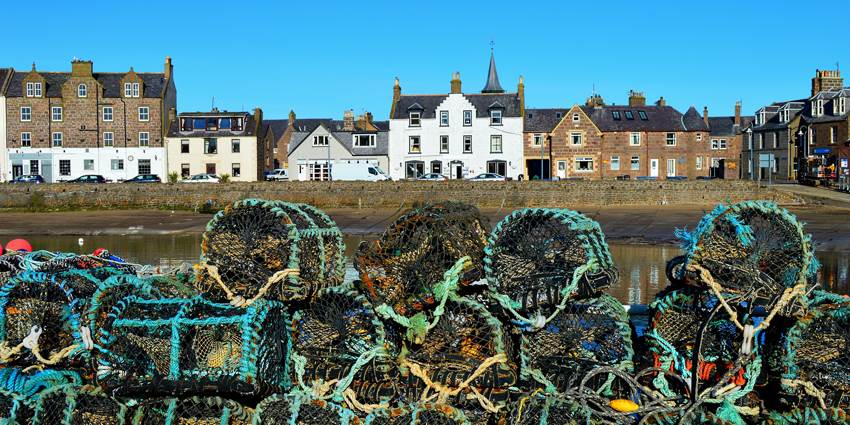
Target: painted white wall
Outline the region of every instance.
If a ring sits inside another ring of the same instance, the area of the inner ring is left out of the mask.
[[[327,163],[329,156],[332,164],[338,161],[349,160],[358,160],[378,165],[386,173],[389,162],[389,157],[384,155],[366,156],[353,156],[337,138],[323,126],[318,126],[297,148],[289,153],[288,158],[288,174],[291,180],[309,180],[309,174],[307,170],[307,164],[312,163]],[[313,136],[328,136],[329,140],[329,146],[313,146]]]
[[[7,148],[6,125],[6,100],[5,96],[0,96],[0,182],[3,182],[11,178],[11,169],[9,166]]]
[[[228,137],[217,137],[218,148],[216,154],[204,154],[204,137],[172,137],[166,138],[167,161],[167,174],[174,172],[181,174],[182,164],[190,164],[190,175],[206,173],[206,164],[216,164],[216,175],[229,174],[231,181],[245,181],[252,182],[258,180],[258,165],[257,138],[253,136]],[[242,174],[238,177],[233,176],[232,168],[234,163],[239,163]],[[189,153],[181,153],[181,140],[189,140]],[[232,153],[232,140],[240,140],[240,152]]]
[[[489,116],[478,118],[474,106],[461,94],[449,94],[436,110],[435,119],[421,119],[421,127],[410,127],[406,110],[404,119],[390,119],[389,152],[390,164],[387,171],[393,179],[405,179],[404,162],[416,160],[425,162],[425,173],[430,172],[430,161],[439,160],[443,163],[443,175],[449,175],[449,161],[463,161],[464,178],[470,177],[487,171],[486,166],[488,160],[502,160],[508,162],[506,177],[516,178],[523,173],[523,148],[522,141],[523,121],[522,117],[503,117],[503,126],[491,126]],[[501,135],[503,148],[500,154],[490,154],[490,135]],[[421,154],[409,154],[409,137],[418,135],[421,139]],[[440,153],[440,135],[449,135],[449,154]],[[442,109],[449,111],[449,127],[439,126],[439,113]],[[472,135],[472,153],[463,153],[463,135]],[[473,110],[472,126],[463,126],[463,110]]]
[[[11,171],[12,165],[19,164],[23,165],[23,174],[30,174],[30,162],[39,161],[39,171],[48,182],[66,181],[88,174],[99,174],[112,181],[126,180],[134,177],[139,174],[138,169],[139,160],[150,160],[152,174],[158,175],[161,179],[166,180],[165,165],[165,148],[133,148],[16,148],[8,150],[9,161],[8,166]],[[60,175],[60,160],[70,160],[71,170],[69,175]],[[112,169],[112,159],[123,161],[123,169]],[[86,160],[92,160],[92,169],[85,169]],[[50,166],[49,171],[45,170],[45,166]]]

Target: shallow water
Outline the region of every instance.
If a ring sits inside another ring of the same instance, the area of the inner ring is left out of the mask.
[[[90,253],[99,247],[105,247],[114,254],[133,262],[164,267],[173,267],[185,262],[196,262],[200,254],[201,234],[184,234],[180,235],[135,236],[88,236],[84,238],[82,248],[78,243],[78,236],[35,236],[28,238],[36,249],[82,253]],[[634,304],[645,304],[652,300],[655,294],[666,286],[665,265],[667,260],[682,253],[677,247],[670,245],[641,245],[611,244],[611,251],[620,273],[620,280],[608,291],[623,303]],[[850,252],[818,252],[817,256],[821,263],[820,280],[822,286],[838,293],[849,294],[848,271],[850,267]],[[349,235],[345,237],[347,256],[351,258],[359,242],[372,237],[359,235]],[[356,273],[350,266],[348,276],[349,280],[356,278]]]

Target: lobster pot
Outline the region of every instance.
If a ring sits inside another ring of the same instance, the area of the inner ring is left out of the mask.
[[[335,223],[324,213],[310,205],[249,199],[234,203],[218,213],[207,225],[202,244],[202,264],[194,284],[198,291],[214,301],[226,302],[241,298],[249,300],[261,297],[283,301],[305,300],[321,288],[341,284],[345,272],[344,255],[345,249],[341,234]],[[300,274],[281,274],[285,270],[297,270]]]
[[[32,401],[17,393],[0,388],[0,423],[7,424],[21,424],[30,423],[32,419]]]
[[[41,393],[48,389],[59,386],[72,385],[82,385],[82,380],[80,376],[77,372],[69,370],[50,370],[52,369],[40,370],[35,368],[28,370],[10,367],[0,369],[0,389],[20,395],[30,401],[37,399]]]
[[[528,394],[513,402],[508,407],[506,424],[511,425],[575,425],[613,423],[604,421],[598,418],[594,418],[589,411],[585,411],[577,401],[540,393]]]
[[[20,263],[26,270],[50,273],[79,270],[87,270],[100,279],[104,279],[110,275],[130,273],[134,275],[137,271],[135,265],[111,260],[105,257],[93,255],[80,255],[72,253],[57,253],[42,250],[29,253],[14,253],[9,255],[18,256]],[[104,255],[109,256],[108,252]]]
[[[147,300],[132,296],[123,300],[111,312],[112,321],[99,331],[103,336],[103,350],[98,355],[98,380],[103,386],[123,395],[148,394],[166,394],[171,395],[212,393],[226,395],[260,395],[280,390],[286,386],[288,381],[286,370],[287,356],[286,317],[282,304],[272,301],[261,300],[245,308],[238,308],[225,304],[212,303],[201,298]]]
[[[374,410],[365,417],[364,424],[367,425],[409,425],[411,420],[409,411],[404,408],[385,408]]]
[[[0,255],[0,285],[4,285],[8,279],[23,271],[23,266],[21,263],[21,256],[14,254],[6,254],[4,255]]]
[[[48,425],[121,425],[127,423],[126,406],[115,399],[104,394],[99,388],[89,386],[63,385],[49,388],[42,392],[36,400],[32,423]]]
[[[835,408],[799,407],[787,412],[769,412],[763,423],[765,425],[844,425],[850,422],[850,415],[843,410]]]
[[[394,352],[385,340],[384,326],[378,319],[366,298],[349,289],[341,288],[328,288],[320,292],[309,306],[294,313],[291,323],[291,355],[293,382],[305,387],[312,387],[316,381],[345,381],[349,382],[353,379],[360,381],[386,381],[390,377],[380,372],[382,364],[385,371],[390,367],[388,353]],[[346,389],[337,387],[339,391]]]
[[[549,317],[569,299],[578,299],[598,296],[617,280],[617,275],[608,247],[598,223],[577,212],[565,209],[544,209],[534,208],[516,211],[502,220],[491,233],[488,246],[485,250],[485,270],[492,296],[507,310],[511,318],[527,323],[539,322],[538,316]]]
[[[802,225],[792,214],[769,201],[746,201],[729,206],[719,205],[702,219],[693,233],[677,232],[683,243],[685,258],[683,266],[678,272],[680,279],[693,278],[697,284],[706,287],[714,285],[724,293],[739,294],[748,294],[768,309],[787,288],[804,285],[814,280],[818,266],[809,236],[804,234]]]
[[[523,332],[520,339],[521,374],[524,379],[531,379],[544,386],[551,385],[561,391],[577,386],[588,371],[599,366],[610,366],[626,372],[633,372],[633,353],[630,328],[626,311],[618,300],[606,295],[594,299],[571,302],[544,327],[535,331]]]
[[[850,408],[850,343],[850,305],[846,302],[841,304],[822,304],[813,308],[788,329],[780,341],[780,350],[771,364],[773,369],[771,375],[781,377],[780,385],[784,393],[796,397],[797,401],[791,401],[795,405],[810,405],[817,406],[822,402],[819,397],[806,389],[811,385],[822,393],[824,406],[845,409]]]
[[[410,316],[436,302],[435,286],[443,280],[444,273],[466,256],[469,260],[469,265],[457,281],[462,290],[469,289],[466,285],[483,278],[483,256],[487,233],[484,219],[475,207],[457,202],[445,202],[414,209],[399,218],[376,241],[361,244],[355,257],[355,266],[361,278],[361,290],[374,305],[387,304],[402,315]]]
[[[481,418],[475,418],[471,421],[462,410],[447,404],[429,403],[422,403],[415,406],[412,410],[410,425],[472,425],[487,424],[486,417],[484,422],[480,421]],[[474,420],[479,419],[479,421]]]
[[[301,393],[296,392],[285,396],[275,395],[265,399],[258,405],[254,415],[254,425],[287,425],[291,424],[306,425],[358,425],[363,421],[352,411],[335,403],[303,396]]]
[[[696,366],[697,375],[705,388],[718,383],[725,373],[733,367],[739,355],[743,334],[730,320],[724,309],[719,308],[719,300],[707,292],[693,286],[673,289],[660,293],[650,305],[650,321],[645,337],[650,362],[656,367],[676,373],[689,380],[695,368],[693,364],[694,352],[700,334],[702,334],[699,349],[699,362]],[[733,378],[736,384],[742,385],[746,383],[743,371],[739,371]],[[670,388],[658,388],[665,392]]]
[[[131,413],[132,425],[178,425],[182,424],[203,425],[252,425],[254,410],[235,401],[218,397],[203,397],[195,396],[183,398],[155,398],[136,400],[131,404],[138,405]]]

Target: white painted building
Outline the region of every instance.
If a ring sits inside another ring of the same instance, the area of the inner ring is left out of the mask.
[[[67,181],[80,176],[90,174],[102,175],[105,179],[116,182],[130,179],[141,174],[155,174],[165,181],[165,149],[161,147],[127,148],[110,149],[106,148],[21,148],[9,148],[8,155],[11,167],[19,167],[23,174],[41,174],[48,183]]]
[[[253,115],[246,112],[221,112],[215,109],[210,112],[181,113],[166,137],[167,163],[167,174],[176,173],[183,179],[198,174],[230,175],[230,181],[244,181],[251,182],[263,179],[264,164],[267,152],[258,142],[259,133],[262,128],[262,111],[256,108]]]
[[[389,174],[393,179],[414,178],[426,173],[438,173],[453,179],[467,178],[487,172],[500,174],[512,179],[521,178],[523,171],[523,140],[524,90],[521,76],[516,93],[506,93],[499,84],[494,58],[491,52],[488,80],[482,93],[462,93],[459,72],[452,76],[450,94],[422,95],[403,95],[397,79],[395,83],[389,135]]]
[[[7,141],[6,134],[6,104],[5,89],[7,81],[11,78],[12,70],[10,69],[0,69],[0,182],[4,182],[7,181],[7,177],[11,175],[8,163]]]

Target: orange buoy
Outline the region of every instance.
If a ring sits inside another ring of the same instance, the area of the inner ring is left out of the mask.
[[[32,247],[30,243],[26,240],[22,239],[15,239],[8,242],[5,247],[6,251],[11,252],[32,252]]]
[[[626,399],[614,399],[609,404],[610,407],[619,412],[627,413],[636,411],[640,408],[636,403],[630,400]]]

